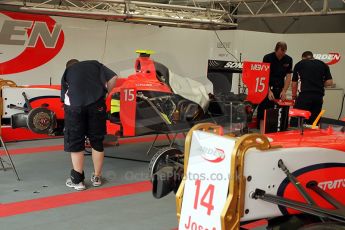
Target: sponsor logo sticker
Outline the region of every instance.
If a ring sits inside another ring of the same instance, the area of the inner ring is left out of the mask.
[[[0,11],[0,70],[1,74],[13,74],[23,72],[34,69],[45,64],[55,57],[59,53],[63,46],[64,42],[64,33],[61,25],[56,22],[53,18],[45,15],[40,15],[20,13],[16,12]]]
[[[217,148],[209,148],[205,146],[202,146],[201,149],[202,153],[202,157],[203,159],[212,163],[217,163],[222,162],[225,158],[225,154],[224,150]]]
[[[332,52],[331,52],[327,54],[314,54],[314,58],[320,60],[324,62],[328,65],[333,65],[339,62],[341,58],[341,57],[340,53]]]

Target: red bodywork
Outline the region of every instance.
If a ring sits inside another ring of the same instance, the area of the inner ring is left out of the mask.
[[[156,74],[154,63],[149,57],[140,57],[136,59],[135,67],[136,73],[132,75],[125,79],[118,79],[116,83],[116,87],[110,92],[106,102],[107,104],[108,111],[110,110],[110,106],[111,96],[115,93],[120,93],[124,89],[132,89],[144,91],[163,92],[168,93],[172,93],[171,89],[165,84],[157,79]]]
[[[136,99],[136,93],[138,90],[143,91],[158,92],[172,94],[170,87],[157,79],[154,63],[149,57],[137,57],[135,64],[135,69],[136,73],[126,78],[118,78],[115,87],[108,95],[106,99],[107,112],[109,112],[111,107],[111,100],[113,95],[120,92],[120,107],[122,108],[120,111],[120,119],[124,137],[125,136],[135,136]],[[29,98],[32,108],[40,107],[44,104],[52,111],[56,113],[56,118],[60,120],[64,119],[63,103],[60,101],[60,97],[52,96],[45,96],[33,98]],[[61,90],[61,85],[31,85],[24,87],[31,88],[44,88]],[[114,134],[121,128],[116,125],[107,122],[107,129],[109,134]]]
[[[274,141],[270,144],[281,146],[285,148],[306,147],[316,147],[344,151],[344,158],[345,156],[345,134],[336,131],[328,130],[321,130],[317,129],[313,130],[307,128],[302,136],[299,130],[276,133],[265,134]]]
[[[311,181],[323,182],[328,181],[334,183],[329,185],[333,187],[332,189],[324,189],[328,194],[335,198],[340,202],[345,205],[345,163],[333,162],[311,165],[302,169],[297,170],[296,172],[291,172],[305,188],[313,199],[319,206],[332,209],[333,207],[314,192],[307,188],[306,189],[306,184]],[[337,131],[332,131],[332,129],[324,130],[315,130],[307,129],[302,136],[299,130],[292,131],[288,131],[280,133],[267,134],[268,137],[272,139],[271,145],[276,146],[280,146],[284,148],[298,148],[313,147],[343,151],[345,159],[345,134]],[[306,203],[303,197],[298,193],[296,189],[292,184],[285,181],[281,185],[277,195],[290,199]],[[293,214],[298,213],[297,211],[280,207],[281,211],[286,214]],[[326,155],[324,160],[328,160]]]
[[[55,112],[56,118],[59,119],[64,119],[64,115],[63,104],[60,100],[60,97],[44,96],[40,97],[34,98],[33,99],[29,99],[30,101],[30,106],[31,104],[32,108],[36,108],[40,107],[44,104],[46,104],[48,109]],[[61,85],[32,85],[28,86],[24,86],[27,88],[43,88],[61,90]]]
[[[115,88],[109,93],[106,99],[107,111],[108,113],[111,108],[111,101],[114,94],[120,94],[120,124],[123,136],[135,136],[136,122],[136,92],[156,92],[168,94],[173,94],[172,90],[167,84],[160,81],[157,77],[154,61],[147,55],[141,55],[136,59],[135,66],[135,73],[126,78],[119,78],[117,79]],[[245,83],[248,89],[248,95],[247,100],[255,104],[262,100],[267,95],[267,87],[264,85],[268,84],[269,70],[269,65],[257,62],[246,62],[246,67],[242,70],[245,76]],[[57,119],[64,120],[63,105],[58,97],[54,96],[43,96],[36,98],[31,98],[30,101],[32,108],[36,108],[41,106],[44,104],[48,104],[47,108],[55,112]],[[108,121],[108,134],[115,134],[120,129],[119,124],[114,124]],[[27,88],[47,88],[59,90],[62,88],[57,85],[32,85]],[[251,70],[251,65],[261,65],[267,67],[261,70]],[[264,76],[264,81],[259,81]],[[254,84],[256,81],[260,85]],[[257,81],[252,79],[260,79]]]
[[[170,88],[165,84],[157,79],[156,74],[154,63],[149,57],[140,57],[136,59],[135,67],[136,73],[130,76],[121,82],[117,81],[116,87],[110,92],[107,98],[106,102],[107,108],[107,112],[109,112],[111,103],[112,95],[116,93],[120,93],[120,119],[123,131],[123,136],[135,136],[136,106],[136,93],[138,90],[143,91],[157,92],[161,92],[169,94],[173,93]]]

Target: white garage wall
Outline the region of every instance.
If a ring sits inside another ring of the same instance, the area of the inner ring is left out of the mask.
[[[157,52],[153,55],[154,59],[166,65],[177,74],[194,78],[204,83],[211,89],[206,76],[208,59],[235,60],[221,45],[214,31],[209,31],[141,25],[80,19],[53,17],[62,27],[65,37],[65,43],[59,54],[49,62],[42,66],[26,72],[8,75],[1,75],[1,78],[14,80],[19,84],[48,84],[51,77],[53,84],[59,84],[66,61],[73,57],[81,60],[96,59],[103,62],[123,77],[133,73],[134,60],[137,56],[135,49],[151,49]],[[238,59],[242,56],[242,60],[261,61],[265,54],[273,51],[276,42],[282,40],[288,42],[288,54],[292,56],[295,63],[300,60],[301,53],[305,50],[310,50],[316,53],[322,53],[337,52],[345,56],[345,33],[337,34],[277,34],[236,30],[218,31],[218,35],[222,42],[228,47],[228,51]],[[338,87],[345,88],[345,66],[343,56],[339,63],[331,66],[331,70]],[[0,61],[6,60],[6,55],[13,56],[21,50],[0,45],[0,51],[6,51],[1,57]],[[0,26],[7,17],[0,14]],[[237,77],[234,77],[233,89],[237,88]]]
[[[143,25],[138,25],[110,22],[106,42],[106,50],[104,58],[104,63],[118,72],[123,76],[133,73],[134,62],[138,54],[134,53],[136,49],[149,49],[153,50],[157,53],[151,56],[153,59],[166,65],[175,72],[180,75],[195,78],[199,78],[206,75],[207,65],[207,61],[209,54],[210,33],[208,31],[184,29]]]
[[[165,64],[175,72],[180,75],[195,78],[206,79],[207,65],[207,61],[209,58],[209,47],[212,40],[211,34],[207,31],[174,28],[131,24],[59,17],[53,17],[58,23],[62,25],[62,29],[65,36],[65,41],[62,49],[57,56],[44,65],[34,69],[20,73],[5,75],[0,72],[1,78],[13,80],[19,84],[47,84],[52,77],[52,84],[59,84],[67,60],[74,58],[81,60],[95,59],[104,63],[118,73],[122,78],[134,73],[134,62],[138,55],[134,50],[141,49],[153,49],[156,53],[152,57],[156,60]],[[18,46],[0,45],[0,52],[2,52],[0,62],[6,61],[20,54],[22,48]],[[0,13],[0,29],[4,20],[12,20]],[[17,35],[13,35],[14,40]]]
[[[62,50],[54,58],[44,65],[31,70],[19,73],[7,75],[0,75],[1,78],[14,80],[18,84],[48,84],[51,77],[52,79],[52,84],[59,84],[67,61],[72,58],[75,58],[83,60],[88,59],[100,59],[102,54],[101,52],[104,46],[105,26],[104,22],[92,20],[84,20],[69,18],[54,18],[62,27],[65,37],[65,41]],[[10,55],[11,51],[11,50],[17,46],[0,45],[0,52],[6,48],[10,53],[4,52],[2,56]],[[0,15],[0,25],[2,25],[4,19],[10,20],[1,14]],[[20,52],[14,51],[18,56]]]
[[[214,32],[209,32],[213,34],[213,42],[211,48],[211,57],[215,59],[224,60],[230,60],[234,61],[236,59],[231,56],[234,55],[238,60],[257,61],[262,61],[263,56],[268,53],[273,52],[276,42],[281,40],[282,35],[258,32],[244,31],[236,30],[231,31],[219,31],[217,32],[220,39],[223,43],[230,42],[230,47],[228,50],[232,55],[228,54],[224,48],[217,48],[217,44],[219,40]],[[233,91],[238,93],[238,80],[239,82],[238,74],[234,74],[233,83]]]

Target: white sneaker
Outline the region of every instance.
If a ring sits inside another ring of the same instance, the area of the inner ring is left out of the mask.
[[[95,176],[94,172],[91,177],[91,181],[93,186],[96,187],[98,187],[102,185],[102,183],[101,176]]]
[[[76,190],[81,191],[86,189],[86,187],[83,181],[78,184],[74,184],[71,179],[72,178],[68,178],[66,181],[66,186],[72,188],[74,188]]]

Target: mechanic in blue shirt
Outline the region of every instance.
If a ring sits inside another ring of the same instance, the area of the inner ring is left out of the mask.
[[[85,137],[89,139],[92,150],[92,155],[94,170],[91,179],[93,186],[101,186],[101,176],[104,157],[104,151],[103,142],[106,131],[106,109],[105,98],[107,94],[115,85],[117,77],[116,73],[97,61],[93,60],[87,61],[80,61],[73,59],[67,62],[65,71],[62,77],[61,84],[61,100],[64,104],[65,117],[64,118],[64,150],[71,153],[71,157],[73,166],[70,177],[66,180],[66,185],[77,190],[82,190],[86,189],[84,182],[85,177],[83,169],[84,163]]]
[[[260,129],[262,122],[264,118],[264,113],[265,109],[274,108],[275,104],[274,99],[278,99],[285,100],[286,98],[286,93],[290,85],[291,81],[291,77],[293,61],[291,57],[286,54],[287,48],[287,44],[284,42],[278,42],[275,47],[275,51],[264,56],[263,62],[270,63],[270,71],[269,88],[267,97],[259,104],[257,112],[257,128]]]

